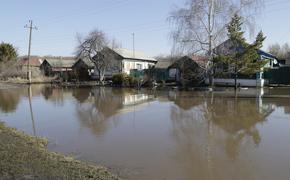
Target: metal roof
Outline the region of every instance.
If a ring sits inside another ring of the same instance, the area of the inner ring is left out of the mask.
[[[157,62],[157,60],[144,54],[143,52],[138,51],[134,51],[126,49],[122,49],[118,48],[119,49],[111,49],[115,52],[121,56],[125,59],[132,59],[141,60],[150,61]]]
[[[158,61],[155,66],[155,68],[166,69],[173,64],[176,60],[170,60],[172,59],[168,60],[170,59],[166,60],[158,60]]]
[[[34,56],[30,57],[30,61],[29,59],[30,66],[40,67],[41,63],[42,65],[43,59],[39,57],[32,57]],[[20,66],[27,66],[28,64],[28,58],[26,57],[22,58],[16,63]]]
[[[76,60],[74,59],[69,60],[55,59],[45,59],[52,67],[57,68],[61,67],[64,68],[70,68],[75,64]]]

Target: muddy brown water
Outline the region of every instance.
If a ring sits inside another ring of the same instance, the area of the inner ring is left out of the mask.
[[[34,86],[0,90],[0,119],[10,126],[23,131],[29,134],[48,138],[50,142],[48,148],[53,151],[74,155],[78,159],[106,166],[125,179],[138,180],[229,180],[270,180],[274,179],[290,180],[290,89],[285,88],[275,89],[245,89],[238,92],[238,98],[229,90],[213,92],[189,92],[140,90],[113,88],[63,88],[38,85]]]

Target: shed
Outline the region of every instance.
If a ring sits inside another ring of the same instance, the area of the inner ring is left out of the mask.
[[[150,69],[146,71],[146,74],[153,79],[158,82],[165,81],[175,81],[174,77],[173,79],[170,79],[169,76],[169,70],[168,68],[178,59],[176,58],[170,58],[166,59],[158,60],[158,61],[154,67],[153,69]]]
[[[78,80],[90,80],[91,78],[91,76],[94,71],[94,67],[95,67],[93,62],[92,62],[88,59],[78,59],[75,63],[72,68],[74,73]]]
[[[175,81],[185,86],[195,86],[200,84],[204,81],[205,75],[205,69],[202,67],[195,61],[191,58],[187,56],[184,56],[176,61],[170,66],[168,67],[169,71],[169,78],[175,78]]]
[[[76,61],[75,59],[64,60],[62,59],[45,59],[41,65],[40,68],[44,75],[49,76],[60,75],[65,72],[65,73],[72,72],[72,68]]]

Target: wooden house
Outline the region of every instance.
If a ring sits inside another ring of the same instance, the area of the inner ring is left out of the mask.
[[[93,62],[89,61],[91,60],[85,59],[78,59],[72,67],[73,71],[73,72],[77,78],[79,80],[86,81],[84,80],[89,80],[91,79],[91,75],[92,75],[94,71],[94,67],[95,67],[93,63]]]
[[[43,63],[41,64],[40,68],[42,72],[45,76],[62,76],[64,73],[67,74],[71,72],[72,72],[74,63],[75,65],[76,60],[74,59],[65,59],[67,60],[59,59],[44,59]]]
[[[147,72],[145,73],[149,74],[149,76],[157,82],[161,82],[162,81],[166,82],[171,81],[175,81],[175,77],[169,77],[169,67],[179,58],[167,58],[163,59],[158,59],[158,61],[154,67],[155,68],[151,69]]]
[[[191,58],[187,56],[183,56],[185,57],[177,57],[168,59],[164,59],[157,62],[156,66],[149,72],[152,79],[158,82],[162,81],[167,82],[175,82],[179,84],[179,85],[190,86],[195,86],[203,82],[205,75],[205,71],[204,67],[200,66],[199,63],[198,63]]]
[[[169,78],[174,78],[176,82],[177,82],[184,86],[195,86],[201,84],[205,79],[205,69],[202,67],[195,61],[191,58],[187,56],[183,56],[185,57],[182,57],[176,61],[171,65],[168,67],[169,73]]]
[[[40,67],[43,62],[43,58],[36,56],[31,56],[29,62],[28,64],[28,62],[28,58],[26,57],[21,57],[17,62],[16,67],[18,71],[22,71],[27,72],[28,68],[28,65],[29,63],[31,74],[32,72],[32,76],[39,76],[41,74]]]

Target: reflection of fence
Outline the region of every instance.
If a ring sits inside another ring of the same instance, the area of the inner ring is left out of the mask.
[[[270,69],[264,73],[264,78],[268,80],[269,82],[269,84],[285,84],[289,85],[290,83],[290,66],[286,66],[284,67],[280,67],[276,69]]]

